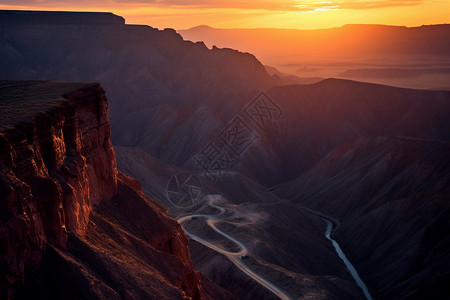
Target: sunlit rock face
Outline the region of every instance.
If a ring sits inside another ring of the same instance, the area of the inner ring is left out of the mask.
[[[1,154],[0,159],[1,175],[1,257],[2,273],[0,280],[2,298],[17,297],[51,297],[74,299],[82,297],[104,297],[114,299],[132,297],[166,299],[204,299],[202,282],[191,261],[186,237],[180,226],[168,217],[165,209],[144,195],[137,181],[117,171],[114,151],[111,145],[107,102],[103,88],[98,83],[67,83],[43,81],[0,81],[1,101]]]
[[[47,242],[51,243],[63,249],[67,249],[67,232],[73,232],[79,235],[85,235],[92,204],[111,198],[117,191],[117,175],[114,152],[109,140],[110,132],[107,111],[106,97],[102,88],[97,84],[74,83],[70,84],[37,81],[29,82],[1,81],[2,110],[2,185],[4,202],[7,222],[12,227],[5,226],[3,231],[7,238],[7,254],[16,256],[14,262],[6,255],[7,261],[16,266],[14,272],[8,279],[10,284],[24,279],[24,268],[29,264],[37,264]]]

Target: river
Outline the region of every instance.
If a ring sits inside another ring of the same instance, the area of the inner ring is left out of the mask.
[[[327,219],[322,217],[322,221],[323,220],[326,222],[327,226],[326,230],[325,235],[326,238],[331,241],[338,255],[345,264],[347,268],[350,272],[356,283],[362,290],[366,299],[369,300],[373,300],[373,299],[369,292],[367,287],[363,281],[360,277],[356,269],[355,268],[347,258],[346,256],[337,242],[332,238],[331,237],[331,233],[333,230],[333,222]]]

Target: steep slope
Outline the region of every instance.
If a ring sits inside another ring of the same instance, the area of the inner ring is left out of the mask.
[[[340,145],[357,138],[373,139],[379,136],[405,136],[435,140],[450,140],[450,125],[448,121],[450,94],[445,91],[429,91],[405,89],[337,79],[328,79],[312,85],[294,85],[273,87],[264,94],[248,100],[236,114],[227,120],[221,112],[228,109],[229,104],[215,101],[208,102],[208,108],[194,106],[180,114],[179,119],[188,118],[193,122],[176,122],[169,125],[162,117],[160,125],[144,130],[150,135],[156,134],[152,144],[169,148],[162,156],[151,155],[156,158],[168,162],[163,157],[170,157],[174,165],[193,171],[203,172],[207,175],[231,170],[236,171],[268,187],[294,179],[310,168],[331,151]],[[154,134],[163,123],[170,127],[171,137],[176,142],[170,145],[163,139],[158,139],[159,133]],[[240,134],[234,136],[243,146],[237,149],[223,143],[228,135],[232,139],[237,128]],[[208,154],[223,157],[208,164]],[[198,109],[202,109],[202,114],[197,116]]]
[[[438,92],[411,90],[340,80],[327,80],[310,86],[291,86],[277,87],[268,91],[271,98],[282,107],[289,107],[284,113],[284,119],[265,132],[268,141],[278,141],[275,152],[285,161],[284,174],[288,179],[290,169],[304,174],[292,181],[278,186],[274,189],[281,197],[335,217],[341,222],[335,235],[349,258],[356,266],[374,296],[389,299],[419,299],[425,294],[444,297],[448,291],[444,284],[448,275],[448,228],[444,220],[448,219],[448,182],[449,98],[448,92]],[[214,183],[215,190],[237,204],[251,202],[259,187],[238,173],[222,173]],[[261,223],[253,228],[247,224],[248,228],[235,230],[229,226],[227,232],[247,240],[260,234]],[[202,255],[203,251],[197,244],[194,257],[200,268],[212,276],[223,267],[212,268]],[[143,160],[134,164],[135,155],[127,160],[127,165],[144,165]],[[277,254],[290,246],[277,240],[278,249]],[[265,209],[259,205],[251,211],[261,213]],[[261,203],[265,198],[264,194],[257,194]],[[284,230],[276,230],[274,236],[279,236]],[[304,233],[295,238],[297,242],[304,237]],[[262,240],[270,241],[272,236],[264,236]],[[264,226],[275,226],[274,222],[267,222]],[[276,197],[266,197],[276,204]]]
[[[278,124],[277,128],[266,134],[267,139],[273,142],[276,152],[283,162],[283,172],[287,179],[292,179],[302,172],[306,171],[331,151],[340,145],[356,138],[364,138],[371,139],[381,136],[405,136],[435,140],[450,140],[450,123],[448,122],[450,93],[445,91],[429,91],[405,89],[338,79],[327,79],[315,84],[306,86],[295,85],[270,88],[268,93],[279,106],[284,108],[284,120]]]
[[[66,83],[43,81],[0,81],[1,116],[1,258],[1,299],[37,297],[55,299],[96,299],[100,298],[117,299],[143,298],[150,299],[202,299],[208,296],[203,293],[200,275],[196,272],[190,259],[186,236],[180,226],[167,216],[166,210],[157,203],[144,195],[137,181],[117,172],[114,150],[111,145],[105,93],[98,83]]]
[[[218,215],[217,210],[209,206],[208,197],[221,198],[220,205],[227,211],[225,220],[217,225],[219,229],[240,241],[247,247],[251,259],[244,262],[250,269],[281,288],[294,298],[315,299],[359,299],[362,295],[340,261],[335,255],[331,244],[324,238],[325,224],[319,217],[312,215],[308,211],[291,204],[283,202],[261,185],[237,172],[223,172],[212,182],[201,176],[179,168],[162,163],[141,150],[117,147],[118,167],[128,174],[142,179],[145,191],[163,203],[174,218],[190,214],[203,214]],[[197,269],[217,284],[231,292],[240,299],[271,299],[277,297],[249,277],[224,256],[191,239],[190,244],[192,259]],[[184,222],[183,227],[189,232],[218,244],[220,248],[236,252],[236,245],[226,241],[208,227],[201,217]],[[179,178],[181,187],[178,191],[185,200],[178,203],[172,199],[173,195],[169,193],[174,178]],[[190,188],[200,190],[199,197],[193,198]]]
[[[448,277],[448,252],[446,246],[449,234],[448,229],[439,229],[443,220],[448,219],[448,183],[449,92],[437,92],[409,90],[338,80],[327,80],[309,87],[293,86],[274,88],[269,92],[273,99],[292,103],[292,113],[302,121],[295,130],[297,139],[282,152],[284,157],[295,157],[305,168],[305,172],[297,178],[276,188],[276,193],[285,199],[296,202],[339,219],[341,225],[335,233],[346,254],[356,265],[375,297],[386,299],[413,299],[422,297],[424,293],[448,295],[448,289],[442,284]],[[292,122],[289,128],[295,128],[296,124]]]
[[[351,142],[337,148],[300,177],[289,183],[278,187],[277,192],[284,197],[340,219],[341,224],[335,234],[350,259],[357,264],[360,273],[377,298],[386,299],[420,299],[425,295],[434,299],[447,299],[450,295],[450,291],[444,282],[448,281],[450,274],[450,256],[449,249],[450,237],[448,233],[450,214],[449,206],[450,180],[449,143],[406,138],[379,138],[372,140],[359,140]]]
[[[63,249],[67,246],[67,230],[79,234],[85,234],[88,223],[91,205],[113,196],[116,192],[117,176],[113,149],[109,140],[109,127],[106,100],[102,89],[96,84],[61,84],[49,82],[19,82],[1,81],[2,117],[2,224],[3,264],[6,268],[2,278],[2,291],[7,292],[17,282],[24,281],[24,266],[35,268],[39,262],[47,241]],[[74,93],[65,96],[69,91]]]

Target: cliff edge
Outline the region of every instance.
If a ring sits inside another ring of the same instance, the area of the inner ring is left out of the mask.
[[[188,241],[182,229],[157,202],[145,196],[138,181],[117,172],[116,159],[110,140],[110,130],[107,100],[103,88],[97,83],[66,83],[47,81],[0,81],[0,269],[0,299],[44,298],[49,299],[203,299],[200,274],[195,271],[189,255]]]

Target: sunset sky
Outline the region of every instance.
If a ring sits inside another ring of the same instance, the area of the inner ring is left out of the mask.
[[[80,0],[10,0],[0,1],[0,9],[62,10],[79,11],[109,11],[124,17],[129,24],[145,24],[160,28],[170,27],[177,29],[184,29],[203,24],[219,28],[284,28],[307,29],[336,27],[346,24],[380,24],[414,26],[430,24],[450,23],[450,0],[304,0],[246,0],[242,1],[230,0],[111,0],[100,1]]]

